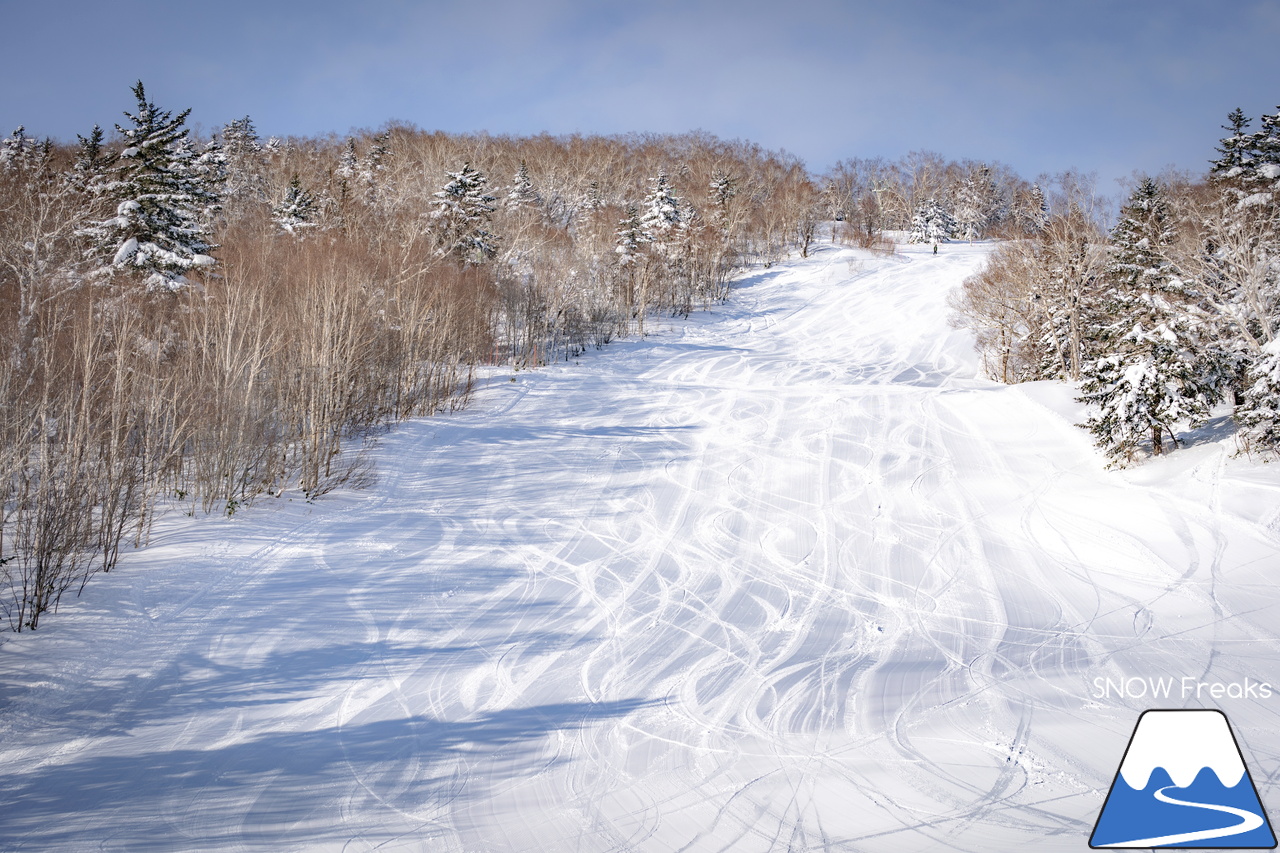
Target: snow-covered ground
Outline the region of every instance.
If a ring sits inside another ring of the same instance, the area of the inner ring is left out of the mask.
[[[229,519],[165,517],[150,548],[130,555],[34,633],[7,637],[0,655],[0,850],[802,851],[1083,851],[1139,712],[1148,707],[1218,707],[1227,712],[1265,806],[1280,807],[1280,467],[1231,458],[1231,440],[1206,429],[1195,445],[1128,471],[1108,471],[1081,429],[1069,389],[1049,383],[1007,388],[979,379],[969,338],[946,327],[946,293],[981,265],[989,247],[953,245],[880,259],[835,247],[745,278],[730,303],[575,362],[489,383],[466,413],[406,423],[381,441],[377,487],[307,503],[270,499]],[[1271,683],[1274,694],[1211,698],[1209,683],[1239,694],[1247,681]],[[1181,678],[1167,699],[1136,695],[1147,679]]]

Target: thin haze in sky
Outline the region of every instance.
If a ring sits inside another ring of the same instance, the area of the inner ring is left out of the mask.
[[[39,4],[2,0],[0,46],[7,70],[0,92],[0,133],[24,123],[29,134],[71,140],[97,123],[108,129],[132,106],[129,87],[140,78],[157,104],[172,111],[192,107],[191,122],[209,131],[248,113],[264,135],[340,134],[397,120],[430,130],[503,134],[704,131],[792,152],[817,172],[846,157],[890,156],[928,148],[950,157],[1002,161],[1028,177],[1075,167],[1110,180],[1171,165],[1200,174],[1211,157],[1227,113],[1238,105],[1254,118],[1280,104],[1280,2],[1179,0],[1083,0],[1079,2],[912,0],[894,2],[653,0],[649,2],[410,2],[406,0],[183,3],[131,0]]]

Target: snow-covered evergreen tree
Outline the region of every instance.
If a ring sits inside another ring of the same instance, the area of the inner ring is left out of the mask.
[[[0,169],[11,170],[32,168],[37,161],[38,142],[25,134],[25,126],[18,126],[10,136],[0,141]]]
[[[1050,219],[1047,201],[1043,189],[1035,183],[1027,193],[1018,211],[1018,225],[1029,234],[1039,234],[1044,230]]]
[[[369,182],[377,182],[386,168],[386,162],[390,154],[390,134],[385,132],[375,136],[365,157],[361,160],[360,171],[363,178]]]
[[[525,161],[522,159],[505,198],[505,207],[509,210],[514,210],[524,207],[536,207],[542,203],[542,199],[534,187]]]
[[[1163,252],[1174,236],[1167,203],[1159,186],[1151,178],[1144,178],[1131,194],[1111,235],[1112,260],[1108,270],[1115,282],[1117,298],[1124,304],[1131,305],[1145,294],[1157,292],[1164,288],[1170,274],[1170,267]]]
[[[1236,409],[1234,419],[1239,427],[1239,437],[1245,448],[1252,451],[1280,453],[1280,336],[1270,342],[1264,349],[1262,354],[1249,369],[1247,374],[1249,382],[1241,403]]]
[[[1119,342],[1126,352],[1102,357],[1085,365],[1080,400],[1094,406],[1085,424],[1099,446],[1116,460],[1128,460],[1144,441],[1150,438],[1153,455],[1162,454],[1165,434],[1173,438],[1176,425],[1183,421],[1196,421],[1207,412],[1196,395],[1186,393],[1188,384],[1195,378],[1189,370],[1181,328],[1165,325],[1149,329],[1137,324]]]
[[[359,170],[359,160],[354,137],[348,137],[345,148],[340,156],[335,176],[348,181],[356,177]]]
[[[85,190],[98,181],[105,172],[107,160],[103,147],[104,134],[100,126],[95,125],[87,138],[77,134],[78,142],[70,178],[78,188]]]
[[[175,290],[187,283],[184,274],[193,267],[213,265],[214,261],[208,254],[213,248],[205,215],[218,204],[217,194],[198,173],[185,122],[190,109],[175,116],[148,101],[141,80],[132,88],[138,104],[136,114],[125,113],[132,123],[129,127],[116,125],[125,146],[113,162],[103,192],[115,205],[114,215],[91,225],[83,232],[92,242],[100,259],[100,275],[128,269],[143,273],[148,289]]]
[[[1238,407],[1237,420],[1249,417],[1243,405],[1255,405],[1257,394],[1245,400],[1243,394],[1251,382],[1245,375],[1250,365],[1260,357],[1260,350],[1280,332],[1280,113],[1263,117],[1260,131],[1248,133],[1249,120],[1238,108],[1229,115],[1228,134],[1218,145],[1219,156],[1212,164],[1209,180],[1221,190],[1220,203],[1207,215],[1202,227],[1206,235],[1203,253],[1197,260],[1201,282],[1212,296],[1217,332],[1215,346],[1234,360],[1235,372],[1231,378]]]
[[[496,199],[486,192],[487,178],[466,162],[460,171],[447,173],[449,179],[443,189],[434,195],[438,200],[431,216],[440,254],[451,255],[466,265],[482,264],[496,256],[499,239],[487,229],[494,211]]]
[[[1133,191],[1111,235],[1112,261],[1108,269],[1107,289],[1102,298],[1103,322],[1093,346],[1098,357],[1084,363],[1080,399],[1092,406],[1086,425],[1100,446],[1113,457],[1128,459],[1145,439],[1150,439],[1153,455],[1162,453],[1165,434],[1176,441],[1174,429],[1180,422],[1201,420],[1221,392],[1197,331],[1196,297],[1165,258],[1165,250],[1174,236],[1168,208],[1158,185],[1148,177]]]
[[[1280,107],[1276,113],[1263,115],[1260,120],[1260,129],[1254,136],[1253,144],[1256,152],[1256,158],[1253,164],[1251,186],[1253,193],[1242,200],[1241,206],[1260,206],[1262,214],[1272,217],[1273,234],[1280,205]]]
[[[957,236],[961,239],[972,241],[984,237],[987,229],[995,215],[996,197],[996,189],[988,168],[984,165],[972,170],[956,192],[954,207],[954,218]]]
[[[308,228],[314,227],[318,209],[314,195],[301,186],[299,177],[296,173],[292,178],[281,202],[272,208],[272,218],[284,231],[295,235]]]
[[[626,218],[619,222],[615,251],[619,265],[625,268],[634,266],[642,260],[643,247],[652,241],[652,235],[644,228],[638,206],[632,204],[627,207]]]
[[[265,202],[268,196],[264,168],[265,151],[250,117],[246,115],[227,124],[220,133],[221,152],[224,158],[225,180],[223,186],[224,207],[229,219],[235,219],[251,206]]]
[[[660,171],[649,194],[644,201],[640,222],[644,231],[659,250],[664,250],[677,239],[678,233],[683,227],[684,219],[679,198],[675,194],[666,173]]]
[[[1251,121],[1238,107],[1228,115],[1229,124],[1222,128],[1229,131],[1229,135],[1223,138],[1217,148],[1219,155],[1211,164],[1209,175],[1210,180],[1226,188],[1240,189],[1246,181],[1256,159],[1253,134],[1246,132]]]
[[[383,200],[386,187],[387,160],[390,155],[389,134],[384,132],[375,136],[365,156],[359,160],[356,166],[356,172],[362,187],[365,201],[371,205],[377,205]]]
[[[948,241],[956,232],[956,223],[949,211],[931,197],[918,206],[912,220],[912,226],[908,239],[912,243],[936,243]]]
[[[1274,182],[1280,178],[1273,167],[1280,163],[1280,107],[1277,107],[1277,113],[1262,115],[1260,122],[1260,129],[1255,135],[1253,143],[1257,153],[1257,162],[1261,180],[1268,182],[1274,187]]]
[[[221,131],[222,148],[230,161],[240,157],[255,156],[261,153],[263,148],[258,134],[251,117],[247,115],[241,118],[232,120]]]
[[[582,210],[589,212],[603,208],[606,204],[599,181],[594,179],[590,181],[581,205]]]
[[[1229,131],[1229,135],[1222,139],[1217,149],[1219,156],[1211,163],[1210,180],[1222,187],[1227,196],[1235,200],[1237,208],[1244,210],[1258,206],[1274,212],[1280,190],[1280,112],[1262,116],[1259,130],[1253,133],[1246,133],[1251,120],[1237,108],[1228,117],[1229,124],[1222,129]]]
[[[715,226],[722,229],[728,227],[730,205],[737,192],[737,181],[725,172],[717,170],[709,186],[709,196]]]
[[[205,144],[198,152],[192,149],[191,173],[200,187],[205,190],[205,198],[201,210],[201,221],[210,228],[222,210],[226,184],[229,175],[227,159],[219,141],[215,137]]]

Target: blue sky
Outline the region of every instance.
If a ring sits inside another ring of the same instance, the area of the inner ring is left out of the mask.
[[[1098,172],[1105,185],[1136,170],[1158,171],[1167,164],[1202,172],[1232,107],[1255,117],[1280,103],[1280,1],[1102,0],[933,0],[741,2],[581,2],[410,2],[403,0],[190,3],[141,0],[46,2],[0,0],[0,51],[6,71],[0,93],[0,133],[24,123],[31,134],[69,140],[98,123],[109,129],[132,104],[129,87],[139,77],[160,107],[192,110],[191,121],[209,131],[248,113],[264,135],[318,135],[402,120],[426,129],[520,134],[706,131],[798,154],[816,172],[846,156],[899,156],[915,149],[1007,163],[1028,178],[1073,167]]]

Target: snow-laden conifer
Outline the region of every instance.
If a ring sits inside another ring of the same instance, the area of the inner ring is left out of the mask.
[[[595,210],[598,210],[606,206],[604,196],[598,180],[593,179],[589,183],[580,206],[583,211],[588,213]]]
[[[1217,149],[1219,156],[1212,161],[1209,174],[1210,180],[1227,189],[1240,190],[1247,181],[1251,180],[1251,171],[1256,160],[1253,135],[1246,131],[1252,122],[1238,107],[1227,116],[1229,124],[1222,127],[1230,133],[1221,140]]]
[[[918,205],[912,220],[912,226],[908,239],[911,243],[938,243],[948,241],[956,233],[956,223],[949,211],[934,199],[930,198]]]
[[[1280,190],[1280,107],[1276,113],[1262,116],[1259,130],[1252,133],[1246,132],[1251,120],[1238,108],[1228,116],[1229,124],[1222,128],[1230,133],[1221,140],[1217,149],[1219,156],[1211,163],[1210,180],[1222,188],[1227,197],[1235,201],[1236,208],[1243,211],[1260,207],[1274,210]]]
[[[303,187],[297,174],[294,174],[282,200],[272,208],[272,218],[284,231],[296,235],[308,228],[314,227],[317,214],[317,202],[315,196]]]
[[[638,207],[631,203],[626,210],[626,217],[619,224],[615,246],[615,252],[619,265],[625,268],[634,266],[642,260],[643,247],[652,242],[652,236],[644,227]]]
[[[376,206],[385,198],[387,162],[390,155],[389,134],[385,132],[374,137],[370,146],[364,157],[358,159],[355,168],[356,175],[361,185],[364,201],[371,206]]]
[[[1240,430],[1239,437],[1245,448],[1251,451],[1280,453],[1280,338],[1275,338],[1264,348],[1262,354],[1247,371],[1248,386],[1234,414],[1234,418]]]
[[[200,210],[201,221],[211,229],[216,217],[222,212],[225,188],[229,175],[227,159],[219,141],[215,137],[198,149],[191,145],[191,159],[190,172],[196,183],[204,192],[204,198]]]
[[[90,225],[84,232],[95,248],[101,275],[129,269],[143,274],[148,289],[175,290],[187,283],[184,274],[194,267],[213,265],[207,213],[217,207],[217,194],[197,170],[197,156],[188,138],[190,132],[184,125],[190,109],[175,116],[148,101],[141,80],[132,88],[137,101],[137,114],[125,113],[132,123],[128,126],[117,125],[124,147],[112,163],[102,193],[114,204],[114,215]]]
[[[359,160],[354,137],[348,137],[345,148],[340,156],[337,168],[334,174],[340,179],[350,180],[356,177],[359,170]]]
[[[675,194],[668,177],[664,172],[660,172],[655,179],[652,189],[644,201],[640,221],[641,227],[650,240],[662,251],[676,240],[678,233],[684,224],[684,216],[681,209],[681,202]]]
[[[452,256],[466,265],[482,264],[495,256],[498,249],[498,238],[487,229],[497,200],[486,192],[487,177],[466,162],[461,170],[447,173],[448,181],[441,191],[434,194],[437,200],[431,219],[438,247],[442,255]]]
[[[261,142],[251,118],[246,115],[227,124],[220,133],[221,153],[224,159],[225,179],[223,185],[223,202],[228,218],[233,220],[254,204],[264,203],[267,198],[267,186],[264,159],[267,152]]]
[[[18,126],[10,136],[0,141],[0,169],[10,170],[28,168],[34,164],[36,158],[37,144],[35,140],[25,134],[25,126]]]
[[[1100,447],[1116,459],[1129,459],[1144,440],[1150,439],[1153,454],[1162,454],[1165,434],[1174,439],[1175,426],[1183,422],[1193,423],[1204,417],[1220,392],[1204,347],[1198,335],[1195,296],[1166,259],[1165,251],[1174,236],[1168,208],[1158,184],[1147,177],[1132,193],[1111,235],[1111,260],[1101,301],[1101,327],[1095,330],[1094,357],[1083,364],[1080,400],[1092,406],[1086,425]]]
[[[991,177],[989,168],[984,165],[972,170],[956,192],[954,207],[954,219],[957,236],[961,239],[971,241],[979,239],[985,236],[987,228],[995,217],[996,197],[996,189]]]
[[[80,191],[91,192],[95,188],[100,189],[101,181],[107,166],[107,157],[103,147],[104,134],[100,126],[95,125],[87,138],[77,134],[77,147],[72,169],[68,176],[69,182]]]
[[[723,229],[728,227],[730,212],[730,206],[737,193],[737,180],[725,172],[717,170],[713,176],[708,188],[713,220],[716,227]]]
[[[1050,216],[1047,201],[1043,190],[1038,184],[1034,184],[1026,194],[1019,208],[1017,216],[1017,224],[1027,233],[1033,235],[1042,233],[1050,221]]]
[[[534,187],[525,161],[522,159],[506,195],[504,206],[509,210],[514,210],[524,207],[536,207],[542,203],[541,197]]]

